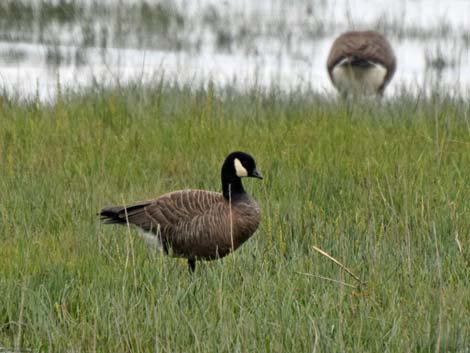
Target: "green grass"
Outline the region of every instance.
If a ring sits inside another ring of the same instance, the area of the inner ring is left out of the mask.
[[[132,87],[63,97],[53,104],[22,103],[3,97],[0,104],[0,346],[48,352],[469,352],[470,348],[470,180],[470,102],[438,96],[423,100],[405,96],[379,104],[360,102],[349,104],[309,94],[252,91],[246,94],[210,89],[192,90],[161,85],[153,88]],[[186,187],[220,190],[220,167],[226,154],[235,149],[252,153],[265,180],[245,180],[245,187],[263,207],[263,221],[258,231],[239,251],[223,260],[201,264],[191,279],[185,261],[166,257],[147,248],[135,232],[122,227],[100,225],[96,213],[102,206],[139,200]],[[356,285],[355,280],[313,249],[313,245],[325,250],[362,278],[367,284],[356,289],[304,274],[318,275]]]

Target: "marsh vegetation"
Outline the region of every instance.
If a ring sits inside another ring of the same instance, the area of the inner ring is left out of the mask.
[[[464,352],[470,345],[469,258],[469,181],[470,109],[468,101],[440,95],[425,99],[405,95],[381,105],[341,103],[315,94],[283,93],[255,88],[243,95],[231,90],[186,88],[166,85],[95,90],[81,95],[63,96],[53,104],[19,103],[5,98],[0,104],[0,191],[0,341],[3,346],[37,351],[222,352],[292,352],[297,351],[360,352],[447,351]],[[263,208],[261,227],[250,241],[225,260],[201,265],[191,279],[185,261],[170,259],[149,249],[134,233],[100,226],[96,213],[102,205],[129,202],[188,187],[218,190],[220,161],[230,151],[239,149],[252,152],[266,178],[261,184],[244,183]],[[363,286],[313,249],[316,245],[342,262],[365,282]]]
[[[445,17],[428,15],[427,10],[442,11],[445,1],[422,9],[424,22],[414,20],[422,0],[410,3],[407,13],[377,6],[374,11],[358,14],[356,5],[318,0],[313,8],[308,1],[232,2],[217,6],[210,2],[130,1],[0,1],[0,66],[2,90],[0,97],[0,351],[50,352],[469,352],[470,336],[470,196],[470,103],[468,97],[469,30],[464,15],[469,3],[456,1]],[[182,188],[220,189],[220,161],[233,149],[252,153],[265,179],[255,185],[248,180],[244,185],[262,207],[262,224],[253,237],[235,253],[222,260],[200,265],[193,277],[188,276],[186,262],[171,259],[149,249],[134,231],[101,226],[96,213],[105,204],[125,204]],[[347,27],[369,25],[386,33],[399,54],[399,70],[384,100],[336,100],[328,81],[324,62],[332,38]],[[360,278],[360,283],[313,248],[325,250]]]

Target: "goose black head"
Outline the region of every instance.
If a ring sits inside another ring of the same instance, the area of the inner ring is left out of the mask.
[[[229,154],[226,158],[222,168],[222,179],[238,179],[244,177],[252,177],[260,179],[263,179],[262,175],[256,168],[256,164],[254,158],[250,155],[243,152],[237,151]]]
[[[223,194],[227,200],[234,200],[246,194],[240,178],[247,177],[252,177],[260,179],[263,179],[262,175],[257,171],[255,162],[252,156],[246,153],[237,151],[238,152],[233,152],[227,156],[222,167],[221,174]]]

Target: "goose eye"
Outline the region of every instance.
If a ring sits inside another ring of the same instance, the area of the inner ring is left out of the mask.
[[[235,158],[234,163],[235,170],[238,177],[247,177],[248,175],[248,173],[246,169],[242,164],[238,158]]]

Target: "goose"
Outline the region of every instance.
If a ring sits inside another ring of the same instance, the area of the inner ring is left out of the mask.
[[[112,206],[104,208],[98,213],[105,224],[113,224],[130,225],[138,229],[148,245],[155,248],[161,249],[168,255],[187,259],[190,274],[195,271],[197,260],[213,260],[222,258],[234,251],[250,238],[260,225],[261,213],[258,203],[245,192],[241,181],[243,177],[263,178],[256,168],[256,163],[252,156],[244,152],[237,151],[229,154],[226,158],[221,169],[222,193],[207,190],[189,189],[170,192],[153,199],[125,206]]]
[[[373,31],[350,31],[340,35],[333,43],[327,61],[327,68],[329,76],[333,84],[338,91],[345,95],[352,94],[361,94],[368,95],[375,94],[382,96],[385,89],[395,73],[396,67],[396,60],[394,52],[388,40],[382,35]]]

